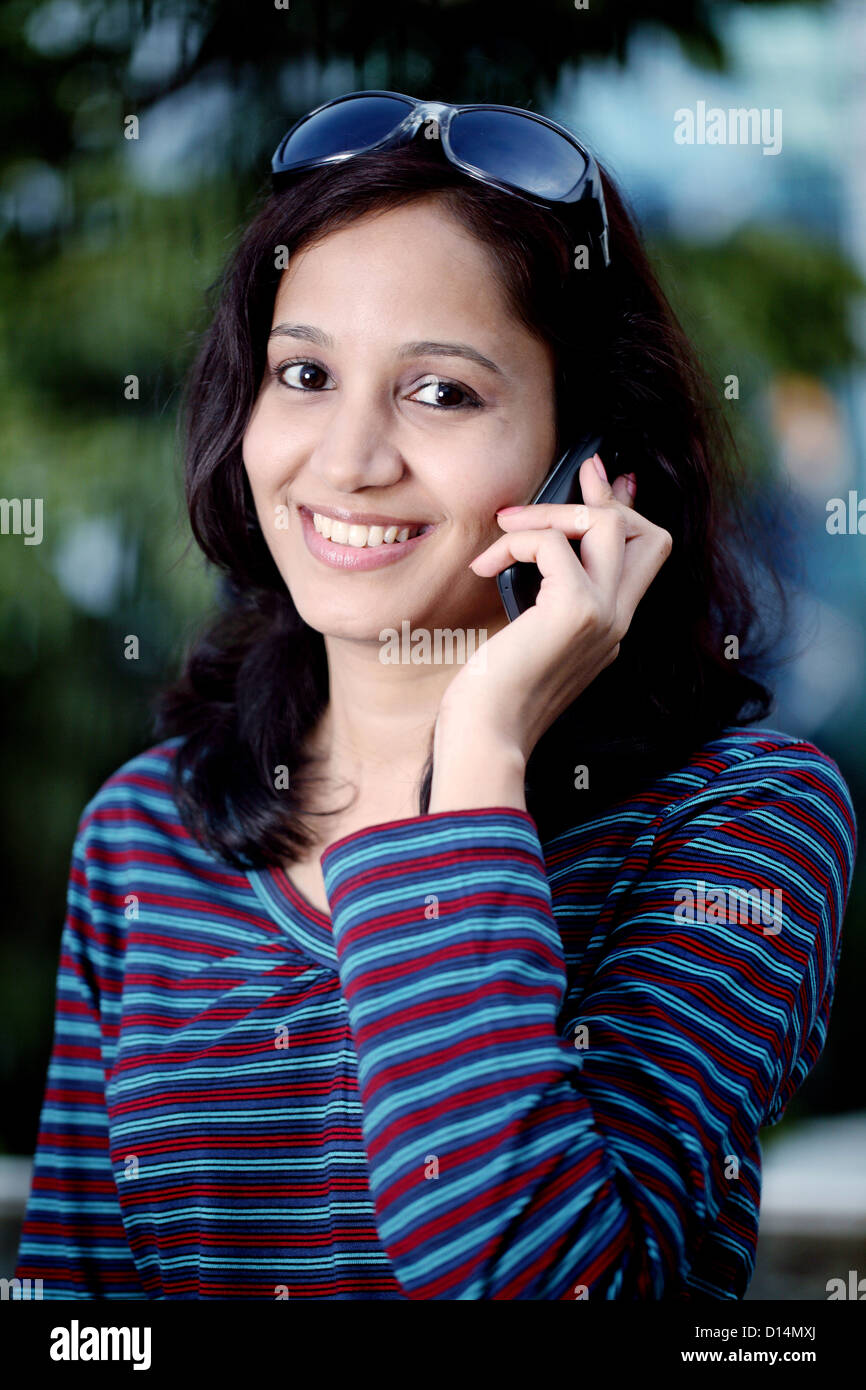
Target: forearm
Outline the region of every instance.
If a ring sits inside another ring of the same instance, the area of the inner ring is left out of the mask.
[[[500,740],[478,721],[442,709],[437,721],[434,737],[434,764],[429,813],[500,806],[526,811],[524,780],[526,769],[525,759],[520,749]]]

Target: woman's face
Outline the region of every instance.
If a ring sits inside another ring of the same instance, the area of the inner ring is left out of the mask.
[[[279,284],[268,347],[268,366],[243,442],[243,456],[263,534],[302,619],[325,635],[378,642],[384,628],[439,629],[499,629],[506,622],[495,582],[475,576],[468,562],[502,533],[494,520],[497,508],[529,501],[554,460],[554,353],[513,318],[488,251],[431,198],[356,221],[294,255]]]

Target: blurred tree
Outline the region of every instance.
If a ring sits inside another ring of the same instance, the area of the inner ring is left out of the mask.
[[[225,83],[242,98],[245,108],[264,110],[267,119],[248,126],[244,145],[253,168],[274,147],[284,116],[309,108],[311,89],[351,90],[353,86],[414,90],[420,86],[449,100],[493,100],[522,106],[553,86],[562,71],[603,55],[625,62],[630,36],[648,25],[673,31],[692,60],[719,70],[728,62],[721,35],[722,9],[703,0],[586,0],[538,0],[531,9],[482,0],[379,0],[374,9],[345,0],[273,0],[256,4],[240,0],[7,0],[0,22],[0,72],[4,93],[0,123],[2,158],[36,158],[59,166],[81,150],[81,106],[99,107],[113,91],[120,91],[138,113],[189,87]],[[739,4],[784,4],[787,0],[739,0]]]

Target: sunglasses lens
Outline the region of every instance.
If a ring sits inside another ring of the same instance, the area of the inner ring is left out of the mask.
[[[574,188],[586,170],[587,162],[581,152],[556,131],[543,124],[509,112],[478,110],[460,112],[453,121],[450,130],[451,145],[456,157],[501,181],[538,196],[553,199],[562,198]]]
[[[387,136],[414,105],[397,96],[362,96],[340,102],[319,112],[304,122],[286,138],[279,148],[273,163],[274,173],[290,168],[305,161],[366,149]]]

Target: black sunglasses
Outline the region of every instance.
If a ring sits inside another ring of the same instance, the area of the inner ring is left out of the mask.
[[[413,140],[424,126],[424,137],[435,140],[450,163],[472,178],[550,209],[564,205],[580,212],[593,247],[599,251],[605,268],[610,264],[607,216],[597,162],[568,130],[541,116],[515,107],[488,104],[454,105],[417,99],[397,92],[372,90],[347,94],[326,103],[299,119],[282,139],[271,161],[274,190],[287,186],[293,176],[308,169],[340,162],[367,151],[394,148]]]

